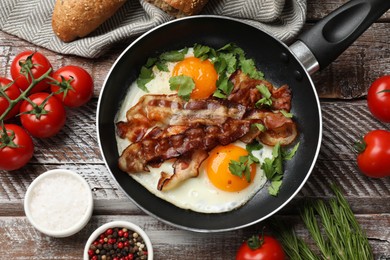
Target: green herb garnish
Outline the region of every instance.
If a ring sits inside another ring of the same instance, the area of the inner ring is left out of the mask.
[[[280,110],[280,114],[281,113],[287,118],[292,118],[293,116],[293,114],[288,112],[284,110]]]
[[[265,159],[261,166],[265,174],[266,178],[270,181],[270,185],[268,189],[270,195],[277,196],[282,183],[284,169],[283,171],[283,163],[284,161],[292,159],[296,152],[299,146],[299,143],[294,146],[290,151],[284,151],[278,142],[274,147],[272,153],[272,158],[265,158]]]
[[[244,175],[248,183],[251,181],[250,176],[250,168],[253,163],[259,163],[259,159],[252,154],[253,151],[262,149],[262,145],[256,141],[246,145],[246,150],[250,153],[246,156],[241,156],[238,161],[231,160],[229,164],[229,170],[232,174],[237,176],[241,178]]]
[[[195,84],[194,80],[191,77],[187,76],[181,75],[179,76],[175,76],[170,78],[169,82],[171,91],[172,90],[177,90],[180,97],[187,101],[190,99],[190,95],[194,88],[195,88]]]
[[[205,45],[197,44],[193,45],[194,56],[202,60],[209,59],[213,64],[219,76],[216,85],[217,85],[217,89],[214,94],[215,97],[224,99],[231,94],[234,85],[229,81],[229,77],[238,69],[239,69],[253,79],[263,79],[263,73],[257,70],[253,59],[246,59],[244,50],[230,43],[217,50]],[[161,71],[169,72],[166,62],[177,62],[183,60],[189,48],[185,48],[182,50],[176,51],[178,50],[164,52],[156,58],[149,58],[146,64],[141,69],[137,82],[138,87],[147,92],[148,92],[146,85],[149,82],[154,78],[153,68],[154,66]]]
[[[257,90],[258,89],[262,96],[262,98],[255,103],[256,107],[266,106],[269,107],[273,104],[272,103],[271,94],[268,88],[263,84],[256,86]]]

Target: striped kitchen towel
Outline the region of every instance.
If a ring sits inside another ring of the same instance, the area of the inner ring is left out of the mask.
[[[37,45],[62,54],[70,54],[92,58],[100,56],[114,44],[120,41],[130,41],[146,31],[174,18],[152,5],[143,0],[129,0],[118,10],[116,14],[88,36],[66,44],[56,37],[51,26],[52,11],[54,7],[55,0],[0,0],[0,30],[26,40]],[[201,14],[214,14],[238,18],[273,35],[283,41],[287,42],[297,35],[305,22],[306,14],[306,0],[210,0]]]

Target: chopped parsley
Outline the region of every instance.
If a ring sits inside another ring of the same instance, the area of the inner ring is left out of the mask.
[[[183,75],[179,75],[181,76],[174,76],[169,79],[170,89],[172,90],[176,90],[178,91],[178,95],[187,101],[190,99],[190,95],[193,90],[195,87],[195,83],[193,79],[191,77]]]
[[[273,196],[277,196],[282,183],[283,175],[283,163],[284,161],[292,159],[296,152],[299,146],[298,142],[290,151],[286,151],[282,149],[279,143],[274,146],[272,153],[272,158],[265,158],[264,162],[262,163],[261,168],[264,172],[266,177],[270,182],[270,186],[268,188],[269,194]]]
[[[253,79],[263,79],[264,74],[256,69],[255,63],[253,59],[247,59],[245,56],[245,52],[234,44],[230,43],[217,50],[206,45],[196,44],[193,47],[194,56],[202,60],[209,59],[213,64],[218,74],[217,88],[213,95],[215,97],[224,99],[228,97],[233,89],[233,84],[229,81],[229,77],[238,69],[239,69]],[[158,70],[162,71],[169,72],[167,62],[177,62],[183,60],[188,51],[187,47],[182,50],[167,51],[154,58],[149,58],[146,63],[141,69],[137,82],[138,87],[147,93],[148,91],[146,84],[151,81],[154,77],[153,67],[155,66]],[[189,88],[185,87],[185,94]],[[187,94],[182,96],[187,98]]]
[[[246,145],[246,150],[250,153],[246,156],[241,156],[238,161],[231,160],[229,164],[229,170],[232,174],[237,176],[241,178],[241,177],[245,176],[246,179],[248,183],[251,181],[250,174],[251,169],[250,169],[252,164],[255,163],[259,164],[259,159],[252,154],[252,151],[262,149],[262,145],[256,141]]]
[[[272,104],[271,94],[268,88],[263,84],[256,86],[257,90],[258,89],[262,96],[262,98],[255,103],[256,107],[260,107],[265,106],[270,107]]]
[[[293,114],[288,112],[284,110],[280,110],[281,113],[287,118],[292,118],[293,116]]]

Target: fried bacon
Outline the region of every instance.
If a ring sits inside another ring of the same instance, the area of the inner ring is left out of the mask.
[[[169,174],[161,171],[161,178],[159,179],[157,189],[166,191],[171,189],[175,187],[183,181],[189,178],[197,177],[199,174],[199,168],[202,162],[208,157],[208,153],[203,150],[196,150],[189,155],[182,156],[177,159],[173,165],[174,170],[174,174]]]
[[[172,158],[177,158],[197,150],[209,151],[218,145],[226,145],[237,140],[248,132],[250,128],[250,121],[229,119],[224,123],[218,126],[214,125],[206,125],[198,124],[188,128],[183,132],[173,135],[167,134],[165,130],[159,129],[150,131],[152,132],[161,131],[158,135],[153,134],[152,136],[148,135],[143,138],[140,142],[133,143],[126,148],[119,159],[119,166],[121,170],[131,173],[145,171],[149,171],[147,164],[157,164]]]
[[[291,108],[291,94],[290,90],[287,85],[284,85],[279,88],[275,88],[271,83],[265,80],[258,80],[249,78],[246,74],[242,73],[242,71],[238,70],[231,75],[230,79],[234,86],[234,87],[231,93],[228,97],[228,101],[229,100],[236,103],[241,104],[247,107],[254,108],[257,101],[261,99],[262,97],[261,93],[257,90],[256,86],[263,85],[267,87],[271,94],[272,103],[271,110],[284,110],[287,112],[289,112]]]
[[[269,81],[251,79],[239,70],[229,77],[234,86],[232,91],[226,100],[211,98],[200,100],[190,100],[186,102],[177,95],[144,95],[135,106],[129,109],[126,115],[127,122],[117,122],[118,135],[122,138],[127,138],[131,143],[123,152],[119,159],[119,168],[127,173],[148,172],[149,166],[158,167],[163,162],[171,159],[175,160],[173,164],[174,174],[162,172],[157,189],[162,190],[168,190],[175,187],[179,183],[189,178],[198,176],[198,170],[201,164],[207,157],[210,150],[219,145],[226,145],[237,140],[249,143],[256,139],[265,144],[272,146],[276,144],[287,145],[294,141],[297,135],[296,125],[291,118],[287,118],[280,110],[291,111],[291,92],[287,85],[275,89]],[[256,86],[264,84],[271,93],[272,104],[270,108],[256,108],[256,102],[263,97]],[[253,124],[261,124],[265,126],[266,131],[261,131]]]

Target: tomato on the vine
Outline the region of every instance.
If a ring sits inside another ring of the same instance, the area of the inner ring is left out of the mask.
[[[368,107],[371,113],[378,119],[384,122],[390,123],[390,75],[385,75],[375,80],[370,87],[368,91],[367,97],[367,101]]]
[[[59,69],[53,73],[52,77],[60,83],[58,84],[51,84],[51,92],[55,93],[56,97],[63,101],[66,106],[73,107],[78,107],[83,105],[89,101],[93,94],[93,90],[94,86],[93,80],[90,74],[84,69],[80,67],[76,66],[68,65],[70,66],[65,66]]]
[[[358,152],[357,161],[358,166],[361,172],[370,177],[379,178],[383,177],[390,176],[390,131],[382,130],[374,130],[366,134],[361,141],[355,144],[355,148]]]
[[[260,236],[254,235],[242,244],[238,250],[236,256],[236,260],[266,260],[270,259],[275,260],[285,260],[286,256],[281,244],[278,240],[271,236],[265,235]]]
[[[5,170],[9,171],[18,169],[22,167],[32,158],[34,149],[33,141],[26,131],[21,127],[17,125],[13,124],[4,124],[4,127],[0,129],[0,170]]]
[[[52,95],[50,95],[47,93],[36,93],[29,96],[30,102],[26,100],[23,101],[20,108],[20,119],[23,126],[31,135],[35,137],[42,138],[50,137],[56,134],[61,130],[65,123],[66,119],[66,113],[62,102]]]
[[[50,62],[44,55],[39,52],[27,51],[23,51],[17,55],[14,59],[11,64],[11,75],[17,86],[23,91],[27,89],[30,85],[32,80],[31,76],[27,71],[26,67],[30,69],[33,76],[33,78],[37,79],[43,75],[50,69],[52,69],[52,66]],[[44,90],[49,87],[50,78],[46,78],[35,85],[33,89],[30,92],[30,94],[39,92]]]
[[[11,80],[6,78],[0,77],[0,87],[3,88],[5,95],[7,95],[10,100],[14,100],[19,97],[21,93],[18,87],[14,84],[13,85]],[[10,103],[0,92],[0,116],[6,111],[10,104]],[[19,112],[20,102],[18,102],[8,113],[6,117],[3,119],[5,120],[9,119],[13,117]]]

